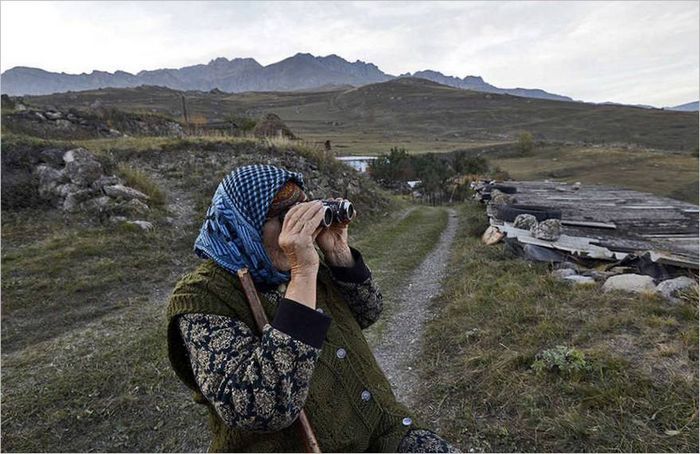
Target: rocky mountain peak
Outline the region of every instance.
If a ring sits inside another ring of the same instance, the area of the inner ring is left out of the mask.
[[[264,67],[253,58],[232,58],[220,57],[212,59],[208,63],[177,68],[166,68],[141,71],[134,75],[123,71],[112,73],[96,70],[89,74],[75,74],[53,73],[34,68],[15,67],[2,74],[2,92],[11,95],[37,95],[112,87],[135,87],[143,85],[155,85],[180,90],[197,90],[208,91],[216,89],[226,92],[310,90],[321,87],[348,85],[359,86],[388,81],[396,77],[380,70],[375,64],[358,60],[350,62],[335,54],[320,56],[300,52],[292,56]],[[400,77],[411,76],[458,88],[495,93],[506,93],[519,96],[560,100],[571,100],[566,97],[552,94],[536,89],[501,89],[486,83],[480,76],[467,76],[462,79],[445,75],[437,71],[428,69],[411,74],[407,72]]]

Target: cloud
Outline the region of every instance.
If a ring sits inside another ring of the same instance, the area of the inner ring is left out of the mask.
[[[136,2],[1,2],[1,68],[23,65],[70,73],[120,69],[130,71],[204,63],[215,57],[252,57],[266,65],[303,51],[318,55],[337,54],[347,59],[373,62],[387,73],[397,74],[430,68],[455,76],[480,75],[495,86],[539,88],[589,101],[612,101],[637,104],[674,105],[699,98],[699,10],[696,2]]]

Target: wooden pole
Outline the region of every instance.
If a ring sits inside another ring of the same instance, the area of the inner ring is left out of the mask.
[[[237,273],[243,287],[244,292],[249,303],[256,324],[261,333],[264,327],[268,322],[267,318],[250,275],[247,268],[242,268]],[[318,442],[314,431],[304,409],[302,409],[295,423],[297,427],[299,435],[305,448],[305,452],[312,453],[321,453],[320,446]]]
[[[185,123],[189,126],[189,121],[187,109],[186,100],[184,95],[181,95],[181,99],[182,105],[183,115]]]

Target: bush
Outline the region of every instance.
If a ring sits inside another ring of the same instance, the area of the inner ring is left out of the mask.
[[[244,133],[250,132],[254,129],[257,123],[255,119],[249,117],[237,115],[230,115],[225,118],[225,121],[235,124],[240,131]]]
[[[546,372],[560,373],[564,375],[573,375],[587,371],[590,367],[585,358],[584,353],[572,347],[571,348],[559,345],[551,349],[545,350],[537,354],[534,361],[531,366],[534,371],[539,374]]]
[[[392,147],[389,154],[382,154],[376,159],[370,162],[369,167],[369,173],[374,179],[387,182],[403,182],[414,179],[416,175],[412,158],[404,148]]]
[[[488,162],[484,157],[478,156],[471,156],[465,151],[459,151],[455,153],[453,168],[458,175],[477,174],[484,174],[489,172],[489,166]]]
[[[531,153],[534,149],[534,140],[533,135],[529,132],[524,132],[519,135],[518,142],[518,147],[519,151],[523,154],[527,154]]]

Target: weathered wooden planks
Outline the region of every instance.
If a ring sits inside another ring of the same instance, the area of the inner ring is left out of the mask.
[[[507,185],[514,186],[519,190],[515,195],[518,204],[548,206],[562,211],[562,233],[566,244],[538,244],[582,255],[611,259],[626,254],[640,254],[650,251],[660,262],[698,269],[698,238],[698,206],[677,200],[631,190],[613,188],[597,185],[571,185],[564,183],[545,181],[507,181]],[[501,228],[510,235],[517,237],[519,241],[531,243],[535,239],[523,231],[518,231],[507,224]],[[495,210],[487,210],[492,218]]]

